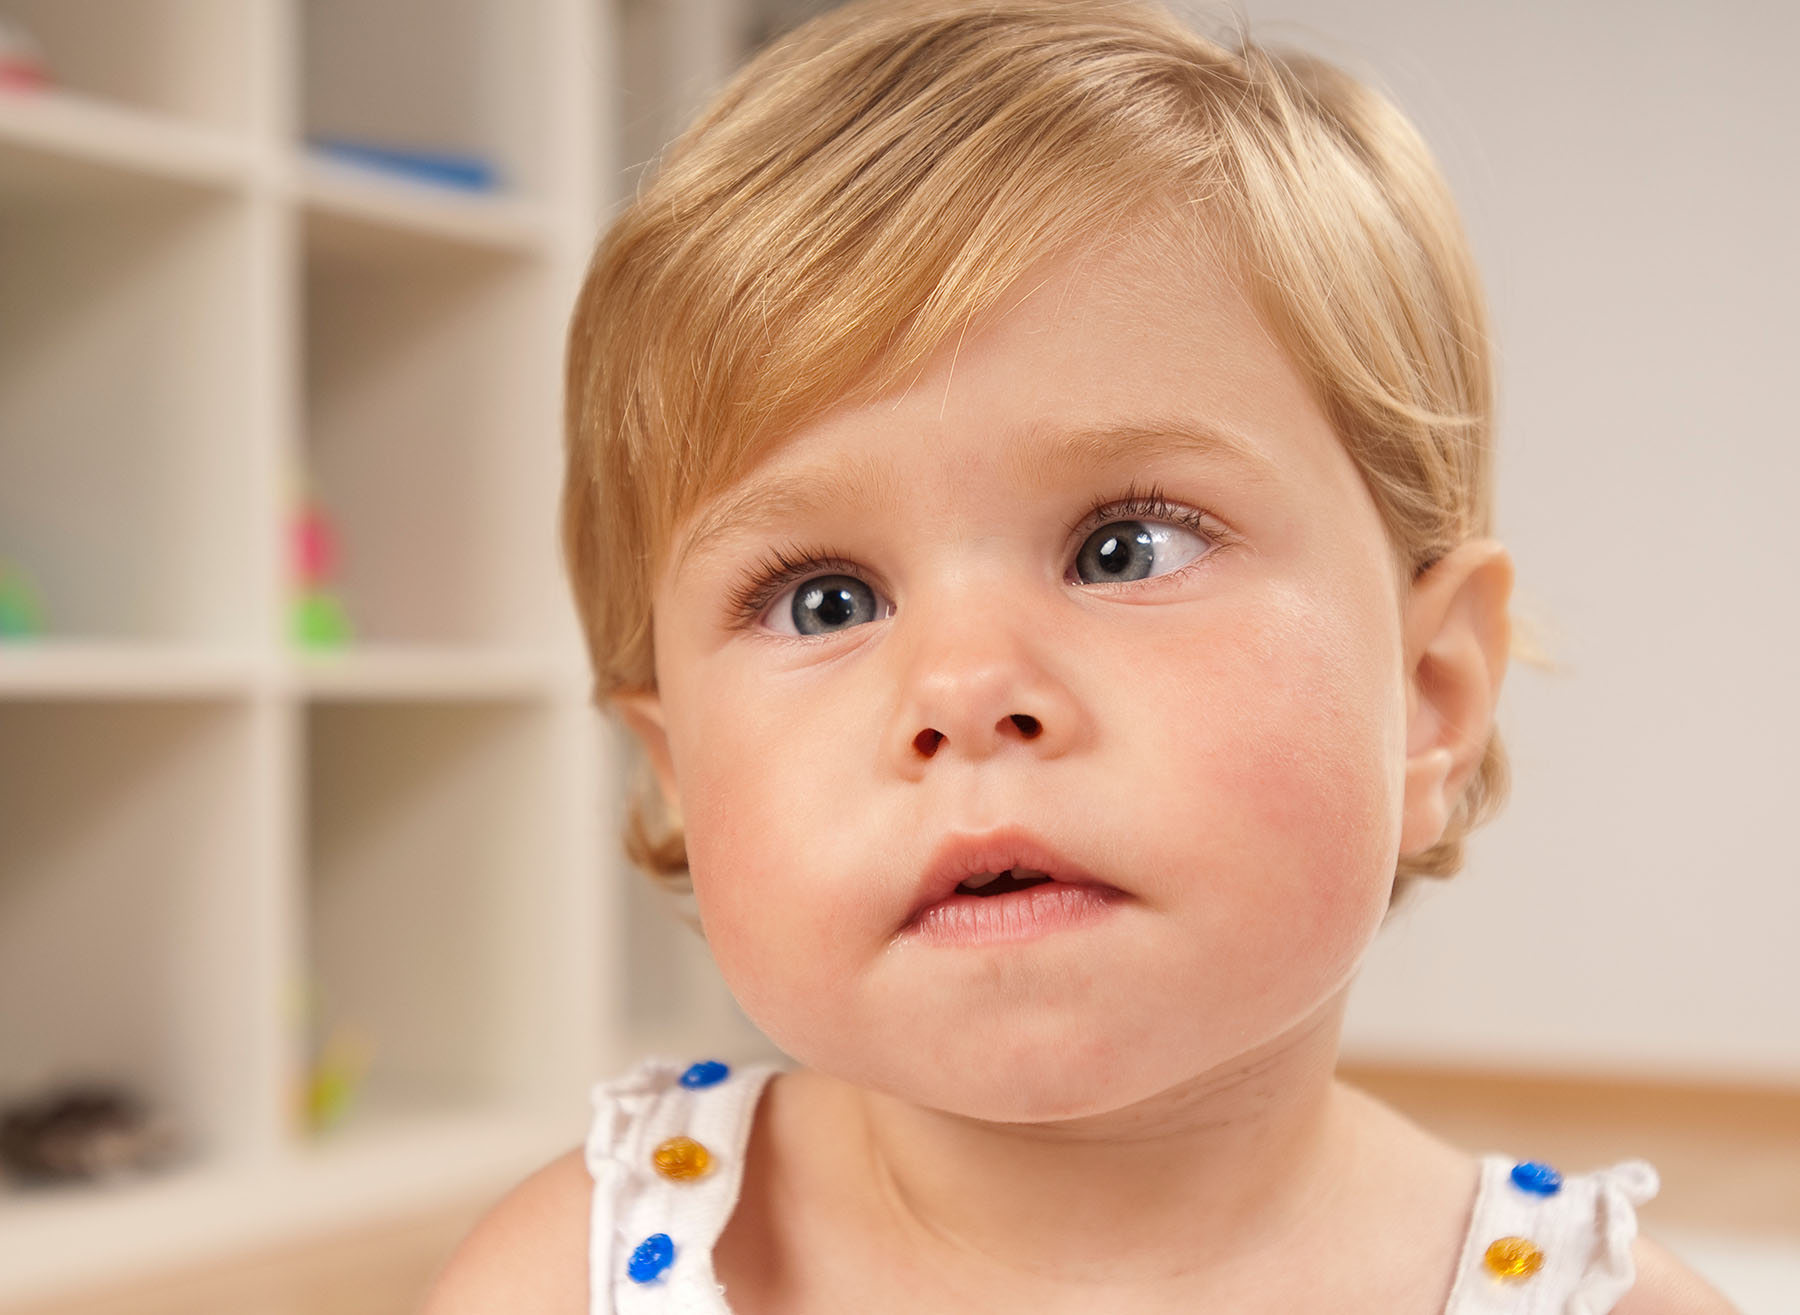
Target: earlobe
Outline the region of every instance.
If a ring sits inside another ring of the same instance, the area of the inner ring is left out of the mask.
[[[1469,540],[1444,557],[1414,583],[1406,608],[1404,632],[1408,701],[1407,750],[1404,815],[1400,851],[1403,856],[1420,852],[1439,842],[1486,749],[1509,656],[1511,629],[1508,611],[1514,575],[1510,554],[1497,540]]]
[[[613,695],[611,704],[642,747],[660,788],[666,809],[672,818],[680,817],[680,801],[663,708],[657,690],[651,689],[625,692]]]

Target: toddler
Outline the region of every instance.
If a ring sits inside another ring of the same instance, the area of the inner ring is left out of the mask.
[[[564,541],[602,700],[639,736],[659,787],[633,814],[630,852],[663,880],[687,881],[724,981],[794,1068],[653,1060],[596,1089],[591,1137],[509,1195],[452,1258],[428,1309],[814,1315],[850,1312],[1649,1315],[1729,1309],[1634,1226],[1655,1175],[1636,1161],[1591,1175],[1462,1154],[1333,1078],[1346,989],[1401,886],[1458,869],[1467,836],[1502,800],[1506,765],[1492,719],[1510,648],[1511,559],[1491,534],[1493,391],[1483,297],[1450,197],[1417,132],[1380,96],[1320,60],[1208,41],[1152,7],[1071,0],[859,4],[818,18],[754,60],[678,144],[601,242],[574,317],[569,362]]]

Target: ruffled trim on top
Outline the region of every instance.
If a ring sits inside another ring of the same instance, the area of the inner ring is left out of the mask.
[[[1636,1210],[1655,1197],[1661,1186],[1657,1172],[1645,1161],[1631,1160],[1595,1173],[1598,1240],[1593,1258],[1575,1291],[1569,1297],[1565,1315],[1608,1315],[1637,1278],[1631,1247],[1638,1234]]]

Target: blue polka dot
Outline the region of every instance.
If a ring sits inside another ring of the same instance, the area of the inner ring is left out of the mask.
[[[730,1074],[729,1066],[715,1059],[694,1063],[682,1074],[679,1080],[683,1087],[693,1089],[709,1087],[722,1081]]]
[[[638,1245],[630,1258],[628,1269],[629,1278],[640,1284],[652,1282],[660,1278],[673,1262],[675,1251],[672,1241],[667,1234],[659,1233],[648,1237]]]
[[[1564,1183],[1560,1173],[1550,1165],[1534,1161],[1517,1163],[1511,1171],[1511,1181],[1521,1190],[1543,1196],[1555,1195]]]

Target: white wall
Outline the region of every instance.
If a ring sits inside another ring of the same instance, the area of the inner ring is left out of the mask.
[[[1686,6],[1620,0],[1469,5],[1422,0],[1246,0],[1256,35],[1290,40],[1379,76],[1437,150],[1461,202],[1494,307],[1501,373],[1499,528],[1515,552],[1522,589],[1555,626],[1559,675],[1515,666],[1501,708],[1517,776],[1508,812],[1474,841],[1467,871],[1397,917],[1363,974],[1350,1025],[1350,1051],[1362,1058],[1495,1062],[1655,1075],[1800,1081],[1800,853],[1790,832],[1800,725],[1799,551],[1789,510],[1800,476],[1794,396],[1800,341],[1796,326],[1800,82],[1791,75],[1800,17],[1774,0]]]

